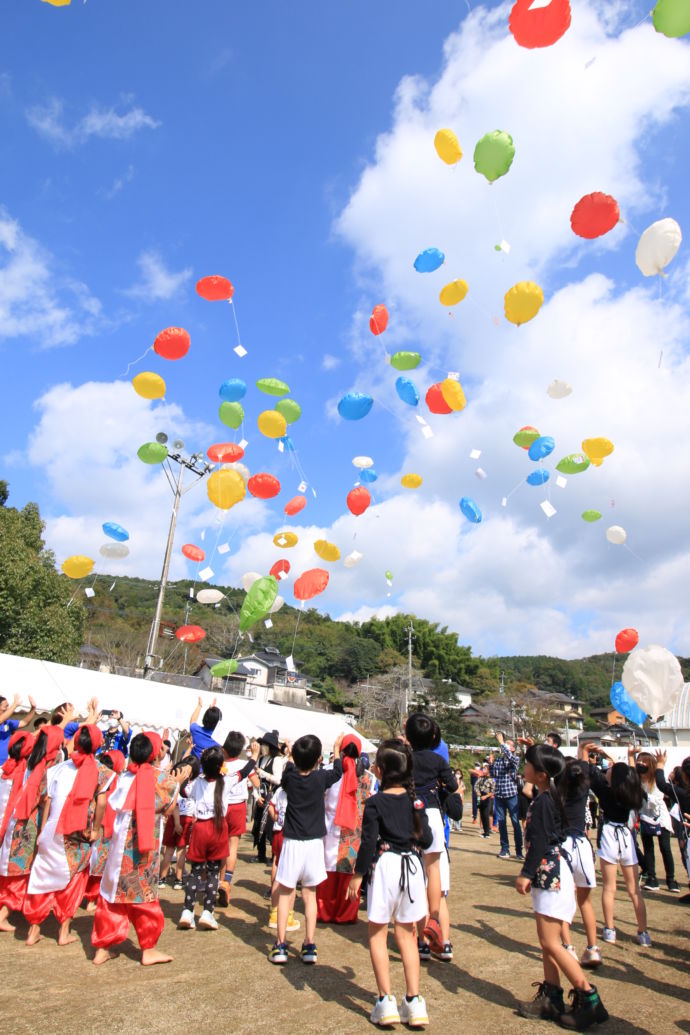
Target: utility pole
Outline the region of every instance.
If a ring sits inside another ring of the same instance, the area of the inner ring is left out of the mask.
[[[154,660],[158,657],[156,649],[174,539],[177,519],[181,497],[209,473],[215,466],[204,461],[203,454],[192,454],[189,458],[180,453],[185,444],[179,440],[173,443],[174,453],[168,453],[163,469],[173,493],[173,505],[155,613],[149,634],[144,667],[144,678],[150,678],[154,667]],[[183,488],[184,469],[190,470],[196,477],[195,481]],[[155,437],[160,444],[167,444],[167,435],[161,432]],[[179,472],[176,482],[170,460],[179,465]]]
[[[403,690],[402,699],[402,706],[401,725],[403,730],[407,719],[412,691],[412,642],[414,634],[414,627],[411,619],[407,629],[408,637],[408,678],[407,687]]]

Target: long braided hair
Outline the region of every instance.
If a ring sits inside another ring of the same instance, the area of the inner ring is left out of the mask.
[[[421,819],[415,806],[414,765],[412,751],[408,744],[398,739],[391,739],[382,742],[377,749],[376,764],[380,773],[380,791],[395,787],[404,787],[407,793],[412,811],[414,837],[419,840],[423,831]]]

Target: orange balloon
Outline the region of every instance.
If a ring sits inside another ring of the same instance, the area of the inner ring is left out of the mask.
[[[371,496],[368,490],[361,486],[353,489],[348,493],[347,500],[347,506],[353,515],[359,516],[367,510],[371,503]]]
[[[182,546],[181,551],[185,557],[196,562],[202,562],[205,558],[205,552],[200,548],[192,544],[186,544]]]
[[[231,300],[234,293],[234,288],[231,282],[227,278],[217,275],[212,275],[203,278],[198,281],[196,285],[196,292],[203,298],[208,301],[227,301]]]
[[[205,638],[206,634],[205,630],[199,626],[195,625],[188,625],[178,628],[175,634],[180,641],[187,643],[196,643]]]
[[[446,402],[443,393],[441,383],[434,383],[428,390],[426,394],[426,402],[429,409],[433,414],[449,414],[453,412],[450,406]]]
[[[287,516],[294,516],[306,507],[306,497],[302,495],[297,495],[285,504],[284,511]]]
[[[189,333],[185,330],[181,328],[170,327],[165,329],[158,334],[154,342],[154,351],[161,356],[169,360],[177,360],[183,357],[188,351],[190,347],[191,341]]]
[[[327,586],[329,581],[329,572],[323,569],[315,568],[304,572],[295,582],[293,589],[295,598],[299,600],[308,600],[323,592]]]
[[[244,455],[244,449],[235,443],[218,443],[209,447],[207,451],[207,455],[211,460],[221,463],[233,463],[239,461]]]
[[[280,492],[281,488],[279,480],[273,476],[267,473],[260,473],[249,478],[247,485],[249,491],[252,496],[263,499],[269,499],[277,496]]]
[[[379,304],[374,307],[370,320],[370,331],[376,336],[384,332],[387,327],[389,319],[389,314],[385,305]]]

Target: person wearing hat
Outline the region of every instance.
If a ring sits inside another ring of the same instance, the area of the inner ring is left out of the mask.
[[[257,771],[260,782],[260,795],[256,803],[252,833],[257,851],[257,861],[267,864],[266,845],[271,840],[272,830],[272,821],[269,816],[263,823],[264,811],[274,791],[281,783],[282,775],[287,759],[282,752],[277,729],[265,733],[258,740],[259,745],[265,749],[260,761]]]
[[[104,807],[107,788],[114,778],[113,771],[99,763],[94,756],[101,746],[102,734],[97,725],[81,725],[74,737],[74,746],[69,760],[52,768],[47,778],[46,797],[37,852],[31,871],[23,912],[30,926],[26,945],[34,945],[41,939],[40,927],[52,910],[60,925],[58,945],[64,946],[77,940],[76,935],[70,933],[70,924],[83,897],[89,875],[88,866],[92,838],[91,831],[97,801]]]

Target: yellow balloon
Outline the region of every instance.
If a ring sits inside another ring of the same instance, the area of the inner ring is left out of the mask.
[[[601,466],[605,457],[609,456],[614,450],[614,446],[612,442],[606,438],[602,437],[594,437],[596,438],[587,439],[582,442],[582,450],[595,466]]]
[[[273,541],[274,545],[280,548],[285,548],[285,549],[294,547],[298,541],[298,537],[295,533],[288,531],[282,531],[273,536]]]
[[[434,146],[440,158],[448,165],[455,165],[462,157],[462,151],[455,133],[450,129],[444,128],[437,132],[434,139]]]
[[[333,562],[337,561],[340,557],[340,550],[336,545],[325,540],[317,540],[314,544],[315,551],[320,558],[326,561]]]
[[[536,316],[544,300],[542,289],[535,282],[520,282],[512,287],[506,294],[504,300],[506,318],[512,323],[519,325],[524,324]]]
[[[415,489],[419,488],[422,484],[423,479],[419,474],[413,473],[407,473],[401,479],[401,483],[404,488]]]
[[[260,432],[266,437],[275,439],[285,436],[287,431],[287,423],[285,418],[282,414],[275,410],[266,410],[260,414],[257,421]]]
[[[94,560],[84,555],[74,555],[67,558],[62,565],[62,570],[69,578],[78,579],[85,577],[92,571],[94,564]]]
[[[43,0],[43,2],[46,2],[55,7],[69,6],[72,0]]]
[[[246,493],[245,482],[238,471],[227,468],[221,468],[210,475],[207,481],[207,493],[210,500],[219,509],[228,510],[243,499]]]
[[[456,411],[460,411],[466,407],[466,398],[464,392],[460,383],[452,378],[446,378],[441,384],[441,391],[444,400],[451,410]]]
[[[457,304],[466,297],[468,290],[468,286],[466,282],[460,278],[445,285],[441,291],[439,296],[441,304],[445,306],[453,306]]]
[[[132,384],[137,394],[145,399],[152,400],[163,398],[166,392],[166,384],[163,378],[159,375],[149,371],[140,373],[133,378]]]

